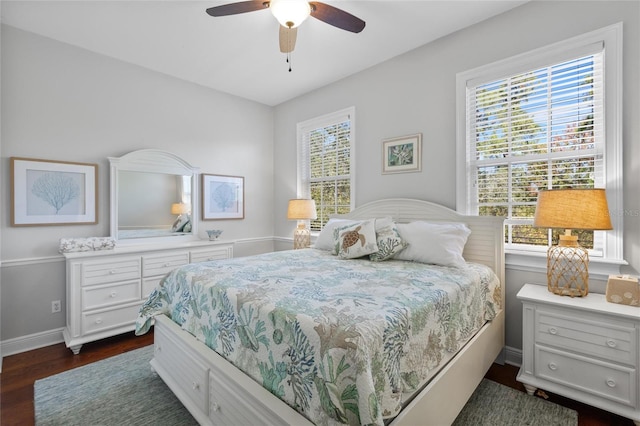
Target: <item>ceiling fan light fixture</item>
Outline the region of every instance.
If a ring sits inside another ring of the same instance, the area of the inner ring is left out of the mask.
[[[311,8],[308,2],[304,0],[270,0],[269,7],[274,16],[282,26],[289,28],[295,28],[301,24],[311,13]]]

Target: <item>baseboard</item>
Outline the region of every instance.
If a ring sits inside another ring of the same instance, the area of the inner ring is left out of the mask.
[[[0,342],[1,347],[0,352],[3,358],[4,357],[32,350],[64,342],[63,336],[62,332],[63,328],[51,330],[10,339]]]
[[[505,363],[518,367],[522,366],[522,350],[513,347],[505,346],[504,350],[505,354]]]

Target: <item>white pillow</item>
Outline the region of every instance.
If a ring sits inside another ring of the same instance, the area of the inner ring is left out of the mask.
[[[463,223],[438,223],[418,221],[405,224],[397,224],[398,231],[401,237],[409,245],[393,257],[397,259],[414,261],[422,263],[434,264],[446,266],[463,267],[466,263],[462,255],[467,239],[471,232],[469,228]]]
[[[349,259],[358,258],[378,251],[378,247],[376,241],[376,236],[374,220],[367,220],[342,227],[334,229],[335,245],[338,257],[345,259]]]

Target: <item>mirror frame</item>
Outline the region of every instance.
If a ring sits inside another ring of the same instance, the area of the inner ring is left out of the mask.
[[[199,208],[199,193],[198,180],[199,168],[193,166],[181,158],[169,152],[155,149],[142,149],[131,152],[120,157],[108,157],[110,165],[110,236],[120,243],[136,243],[179,242],[198,240],[198,222],[195,218]],[[119,171],[147,172],[191,176],[191,195],[192,229],[190,234],[184,234],[165,236],[138,238],[128,238],[122,239],[118,238],[118,198]]]

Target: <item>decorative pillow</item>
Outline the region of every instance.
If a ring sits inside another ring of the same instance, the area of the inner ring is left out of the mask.
[[[331,218],[325,225],[318,235],[318,236],[313,247],[317,249],[332,251],[335,249],[334,236],[334,230],[339,227],[343,227],[352,224],[361,222],[355,220]],[[334,254],[338,254],[335,251]]]
[[[395,256],[395,259],[415,261],[422,263],[434,264],[446,266],[463,267],[466,263],[462,255],[463,250],[471,231],[464,223],[436,223],[420,221],[416,221],[406,224],[397,224],[397,228],[401,238],[409,245]]]
[[[400,237],[395,223],[391,222],[392,223],[379,229],[378,226],[378,221],[376,221],[376,240],[378,247],[378,251],[374,253],[370,254],[370,260],[375,261],[383,261],[391,258],[406,247],[407,247],[407,243]]]
[[[172,226],[172,232],[183,232],[183,229],[186,224],[189,223],[190,219],[189,215],[185,214],[183,214],[178,217],[174,222]]]
[[[318,235],[312,248],[331,251],[336,255],[337,255],[334,233],[335,229],[357,223],[360,223],[364,220],[359,220],[336,218],[330,218]],[[375,219],[375,228],[377,230],[393,224],[393,221],[391,217],[386,217],[384,218]],[[368,219],[373,221],[374,219]]]
[[[339,257],[345,259],[358,258],[378,251],[378,247],[376,241],[375,225],[373,220],[367,220],[335,229],[334,234],[336,243],[336,250]]]

